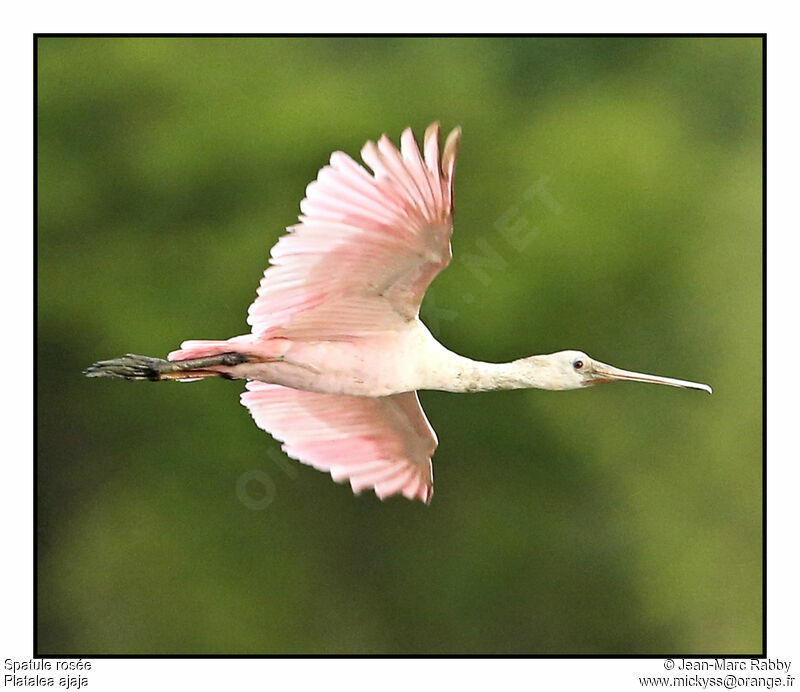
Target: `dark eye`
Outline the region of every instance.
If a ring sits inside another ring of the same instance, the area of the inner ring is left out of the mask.
[[[579,370],[583,368],[584,364],[582,360],[578,359],[573,362],[573,367],[577,370]]]

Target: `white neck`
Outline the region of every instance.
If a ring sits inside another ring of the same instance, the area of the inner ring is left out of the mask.
[[[413,350],[416,356],[410,364],[412,388],[466,393],[488,391],[530,388],[549,389],[564,389],[560,376],[549,356],[534,356],[505,363],[492,363],[473,360],[452,352],[435,339],[422,322],[416,321],[413,332]]]
[[[546,359],[528,358],[505,363],[493,363],[472,360],[444,349],[445,353],[440,353],[440,357],[427,368],[425,386],[420,388],[464,393],[529,388],[549,389],[553,380]]]

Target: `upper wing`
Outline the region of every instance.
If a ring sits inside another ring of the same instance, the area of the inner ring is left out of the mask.
[[[272,249],[270,262],[258,289],[258,296],[247,312],[253,333],[296,338],[332,339],[362,335],[390,328],[418,316],[420,305],[429,283],[450,262],[455,161],[461,129],[451,131],[439,160],[439,124],[430,125],[425,134],[423,159],[410,128],[403,132],[399,151],[384,134],[376,144],[368,141],[361,151],[362,159],[374,170],[372,175],[343,152],[336,152],[307,189],[301,207],[300,223],[290,228]]]
[[[330,472],[335,481],[349,480],[355,493],[372,486],[381,499],[399,493],[410,499],[418,498],[429,504],[433,493],[431,457],[437,445],[436,436],[425,416],[415,392],[375,398],[314,393],[256,381],[248,381],[240,400],[249,410],[257,425],[283,443],[282,448],[289,456],[318,469]]]

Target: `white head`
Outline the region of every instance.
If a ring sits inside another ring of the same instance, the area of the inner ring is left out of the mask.
[[[537,386],[543,388],[557,390],[575,389],[602,383],[618,381],[630,381],[661,384],[678,387],[697,389],[712,393],[711,387],[705,384],[623,370],[593,359],[583,352],[570,350],[545,355],[522,359],[524,363],[529,363],[535,366]]]

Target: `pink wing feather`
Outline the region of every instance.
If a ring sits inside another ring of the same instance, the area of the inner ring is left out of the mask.
[[[363,160],[374,170],[372,175],[343,152],[336,152],[307,189],[301,208],[300,223],[291,227],[272,249],[270,262],[258,289],[258,296],[247,312],[253,335],[322,340],[350,338],[391,329],[417,317],[427,286],[451,259],[454,166],[461,129],[455,129],[448,137],[440,160],[439,153],[439,125],[434,123],[425,133],[423,159],[410,128],[403,132],[399,151],[384,134],[377,143],[368,142],[361,151]]]
[[[355,493],[372,486],[381,499],[399,493],[410,499],[417,498],[429,504],[433,493],[431,457],[437,445],[436,436],[424,415],[415,391],[377,398],[314,393],[256,381],[249,381],[241,399],[258,426],[283,443],[282,448],[289,456],[323,471],[328,471],[337,483],[348,479]]]
[[[300,222],[272,248],[270,262],[258,289],[258,296],[248,310],[248,321],[255,336],[321,340],[351,339],[399,328],[416,317],[428,285],[450,261],[454,173],[460,128],[449,134],[440,160],[438,123],[427,128],[422,155],[409,128],[403,132],[399,151],[384,134],[377,143],[368,142],[361,152],[373,175],[344,153],[337,151],[308,187],[301,208]],[[372,486],[381,499],[398,493],[430,503],[433,491],[431,457],[438,443],[414,392],[376,398],[314,393],[251,380],[242,398],[258,426],[283,442],[283,450],[291,457],[330,473],[336,482],[348,479],[355,493]]]

